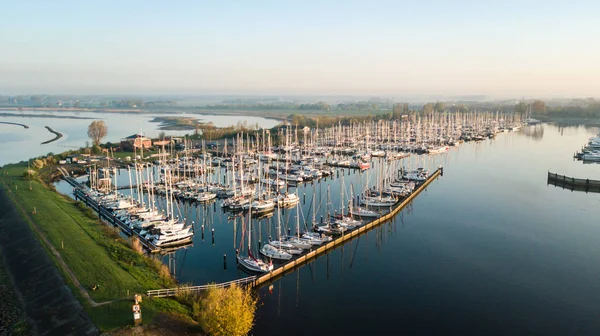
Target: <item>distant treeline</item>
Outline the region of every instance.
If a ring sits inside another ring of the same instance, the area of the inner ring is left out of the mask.
[[[537,100],[532,103],[520,102],[515,106],[515,111],[525,113],[529,110],[533,116],[541,118],[600,118],[600,101],[590,98],[588,99],[581,99],[575,100],[563,105],[548,105],[543,101]]]

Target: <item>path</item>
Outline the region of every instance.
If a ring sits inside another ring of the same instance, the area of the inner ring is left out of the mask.
[[[9,199],[11,192],[4,183],[0,183],[0,256],[3,260],[12,283],[14,284],[16,293],[23,305],[30,324],[35,334],[42,335],[98,335],[99,332],[67,285],[42,245],[25,220],[30,220],[33,229],[53,254],[65,272],[80,289],[83,296],[93,302],[86,291],[82,289],[80,284],[66,265],[58,253],[41,233],[28,214],[25,219],[17,212],[17,207]]]

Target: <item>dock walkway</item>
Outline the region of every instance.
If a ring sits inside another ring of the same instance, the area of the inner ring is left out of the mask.
[[[374,220],[347,234],[341,236],[334,240],[287,263],[277,268],[272,271],[257,278],[250,286],[257,287],[270,282],[300,267],[321,255],[336,248],[344,243],[357,237],[390,220],[403,209],[434,180],[441,175],[443,175],[443,168],[439,168],[422,184],[409,196],[401,202],[390,212]]]
[[[120,228],[122,232],[129,236],[134,236],[139,240],[140,244],[153,253],[160,252],[161,248],[151,243],[134,230],[117,218],[113,213],[102,206],[94,199],[84,192],[84,186],[76,180],[61,170],[63,173],[63,179],[74,187],[74,191],[75,199],[83,201],[88,206],[98,213],[99,217],[114,225]]]

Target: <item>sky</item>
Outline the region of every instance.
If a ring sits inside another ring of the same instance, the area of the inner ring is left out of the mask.
[[[276,95],[280,94],[349,95],[485,95],[495,97],[535,97],[600,96],[600,1],[511,1],[377,1],[311,1],[153,1],[149,0],[101,1],[24,1],[0,0],[0,94],[35,93],[64,94],[213,94]]]

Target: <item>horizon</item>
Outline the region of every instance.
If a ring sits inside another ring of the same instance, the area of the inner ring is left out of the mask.
[[[598,97],[600,90],[600,69],[596,61],[600,56],[600,48],[593,43],[598,26],[594,17],[600,8],[600,3],[582,0],[574,4],[563,1],[545,2],[541,1],[480,3],[431,1],[423,3],[381,1],[375,5],[359,1],[319,3],[311,1],[298,4],[202,4],[187,2],[174,4],[134,1],[123,3],[109,1],[100,6],[91,3],[34,1],[26,4],[10,3],[3,5],[6,15],[0,23],[0,32],[5,50],[0,56],[0,94],[100,95],[249,96],[319,96],[436,97],[483,96],[493,99],[549,98],[558,99]]]

